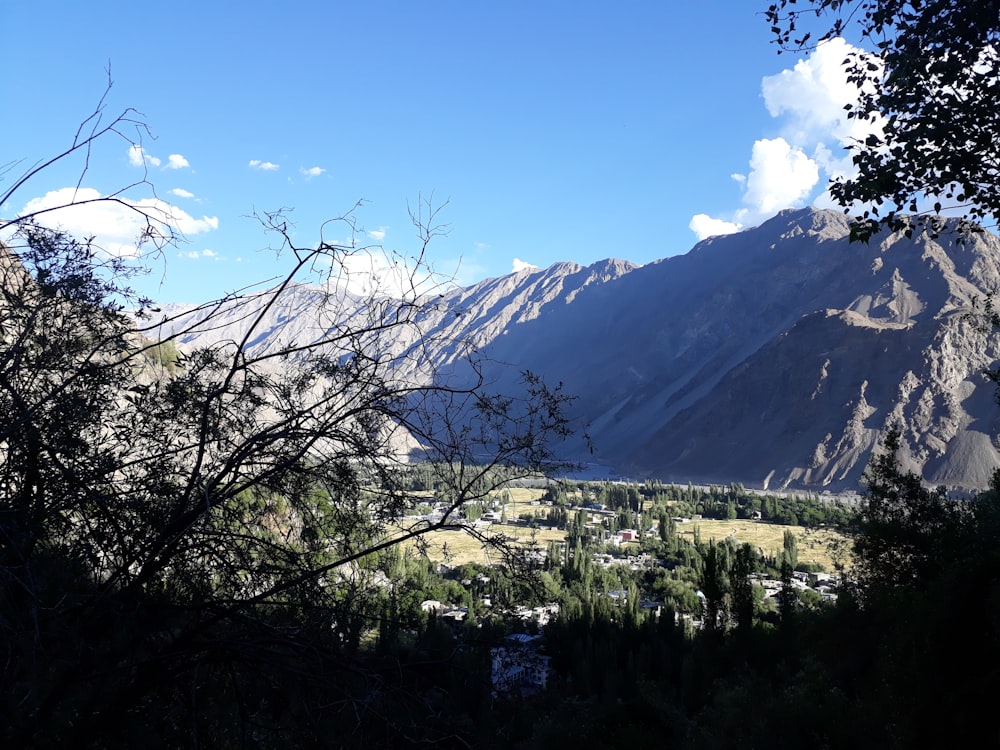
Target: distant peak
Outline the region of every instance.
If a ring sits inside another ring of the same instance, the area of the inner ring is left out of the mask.
[[[627,260],[615,258],[609,258],[596,262],[589,266],[589,270],[601,272],[610,272],[616,275],[621,275],[629,272],[639,267],[636,263]]]
[[[850,218],[841,211],[830,209],[823,209],[810,206],[804,208],[792,209],[785,209],[779,212],[771,219],[763,223],[761,227],[774,226],[795,226],[804,231],[818,233],[825,235],[848,235],[850,230]]]
[[[553,264],[546,269],[545,270],[546,274],[553,275],[566,275],[578,272],[584,268],[575,262],[567,261],[561,261]]]
[[[625,274],[638,267],[638,265],[630,261],[614,258],[607,258],[593,263],[586,267],[574,262],[566,261],[556,263],[545,269],[545,273],[550,276],[576,274],[586,271],[590,275],[599,275],[606,278],[615,278]]]

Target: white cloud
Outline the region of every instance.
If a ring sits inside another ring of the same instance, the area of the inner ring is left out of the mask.
[[[195,195],[189,191],[181,188],[175,188],[169,191],[171,194],[182,198],[191,199],[195,197]]]
[[[314,166],[309,168],[299,168],[300,173],[308,179],[316,177],[322,174],[327,170],[318,166]]]
[[[704,214],[696,214],[691,220],[688,227],[694,232],[700,241],[712,236],[731,234],[739,231],[743,227],[739,224],[714,218]]]
[[[692,217],[689,227],[700,240],[710,236],[733,233],[740,230],[743,226],[756,224],[785,208],[803,205],[820,179],[820,166],[800,149],[792,146],[782,138],[758,140],[754,143],[750,163],[751,170],[747,176],[738,181],[743,188],[743,207],[735,211],[730,219],[715,218],[704,214],[698,214]]]
[[[371,238],[378,242],[383,242],[386,236],[388,227],[381,226],[376,230],[369,230],[367,233]]]
[[[138,167],[148,164],[154,166],[160,166],[161,162],[160,159],[145,152],[141,146],[137,145],[131,145],[128,151],[128,157],[130,165]]]
[[[252,168],[264,171],[275,171],[279,169],[281,165],[266,161],[254,159],[249,161],[249,166]]]
[[[754,142],[750,163],[751,171],[746,180],[743,202],[749,206],[749,216],[755,219],[767,217],[782,209],[801,204],[808,196],[819,180],[819,169],[817,163],[806,155],[801,149],[792,146],[782,138],[772,139],[762,139]]]
[[[337,255],[330,263],[332,281],[337,285],[345,287],[355,294],[363,296],[391,296],[397,298],[409,298],[434,292],[448,281],[423,264],[415,265],[405,258],[390,252],[369,248],[348,251]]]
[[[75,188],[67,187],[47,193],[28,202],[20,215],[45,211],[37,216],[39,223],[52,228],[60,228],[79,238],[94,237],[96,245],[111,255],[133,256],[139,253],[137,244],[146,231],[148,216],[157,230],[165,234],[169,228],[184,235],[194,235],[217,229],[219,225],[218,217],[193,217],[178,207],[156,198],[107,200],[99,191],[91,188]]]
[[[179,154],[170,154],[168,157],[168,162],[165,166],[166,169],[181,169],[190,167],[189,163],[185,157]]]
[[[799,60],[793,68],[763,79],[761,90],[767,108],[772,117],[784,119],[782,131],[786,138],[797,145],[808,147],[821,143],[843,146],[855,140],[860,140],[880,129],[881,124],[857,119],[848,119],[845,106],[858,100],[858,88],[848,81],[843,62],[849,55],[860,51],[839,37],[820,44],[807,59]]]
[[[128,157],[130,165],[135,166],[142,166],[144,163],[143,152],[140,146],[134,145],[128,149]]]
[[[456,285],[459,261],[437,260],[433,266],[424,259],[419,260],[376,245],[356,247],[352,237],[341,238],[325,237],[323,241],[328,247],[336,249],[317,257],[311,267],[317,275],[317,282],[344,289],[362,297],[390,297],[398,299],[413,299],[419,296],[439,293]],[[241,262],[241,258],[226,258],[227,262]],[[480,271],[469,283],[482,277]]]
[[[218,258],[217,254],[213,251],[209,249],[204,249],[200,251],[187,251],[179,253],[179,257],[190,259],[211,258]]]
[[[519,273],[523,271],[532,271],[539,270],[539,267],[515,257],[512,264],[512,273]]]
[[[854,142],[863,141],[870,134],[881,134],[885,120],[880,115],[873,121],[847,117],[846,106],[857,101],[858,88],[848,80],[842,62],[850,55],[861,51],[839,38],[820,44],[809,58],[798,61],[793,68],[762,80],[762,95],[769,113],[783,121],[782,132],[786,139],[813,154],[813,158],[828,177],[851,177],[855,172],[850,153],[844,148]],[[871,63],[880,65],[878,58],[871,57]]]
[[[712,218],[702,213],[692,218],[689,227],[702,239],[705,232],[730,226],[760,223],[781,209],[804,205],[813,197],[816,205],[829,206],[831,201],[826,186],[831,178],[853,175],[854,166],[846,146],[882,129],[882,121],[870,122],[848,119],[845,107],[857,100],[858,90],[847,78],[843,63],[848,56],[860,51],[840,38],[821,43],[807,58],[799,60],[792,68],[762,79],[761,90],[767,111],[779,121],[779,137],[759,139],[753,144],[748,175],[735,173],[730,176],[741,186],[743,207],[736,210],[727,218]],[[816,198],[817,186],[822,188]]]

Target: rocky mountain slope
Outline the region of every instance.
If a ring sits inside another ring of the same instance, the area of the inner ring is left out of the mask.
[[[611,259],[586,268],[568,263],[493,279],[428,300],[419,313],[420,335],[412,327],[392,344],[399,353],[416,344],[445,377],[464,378],[460,355],[470,346],[488,357],[487,378],[497,388],[515,387],[519,370],[529,369],[575,394],[574,415],[586,428],[592,442],[570,441],[564,449],[577,460],[600,463],[617,473],[676,481],[741,481],[753,486],[856,489],[878,436],[893,425],[903,431],[907,463],[930,483],[967,487],[983,487],[999,462],[1000,407],[981,371],[1000,360],[1000,337],[969,315],[974,301],[1000,286],[1000,239],[988,233],[962,240],[954,234],[880,237],[867,245],[848,243],[848,223],[840,213],[806,209],[784,212],[758,228],[701,242],[688,253],[641,267]],[[365,314],[362,301],[338,291],[331,306],[317,289],[297,286],[248,345],[265,347],[273,337],[296,338],[315,330],[318,303],[340,316]],[[238,338],[241,322],[235,311],[230,321],[185,339],[191,344]]]

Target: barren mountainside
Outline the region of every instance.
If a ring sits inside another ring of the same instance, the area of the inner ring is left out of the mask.
[[[487,280],[428,301],[419,316],[431,357],[451,377],[463,377],[457,354],[468,343],[500,364],[488,367],[488,379],[499,387],[515,385],[519,370],[528,369],[576,394],[574,413],[592,441],[573,440],[563,448],[576,460],[601,464],[614,473],[674,481],[741,481],[752,486],[857,489],[873,447],[888,427],[902,429],[907,463],[930,483],[982,488],[999,462],[1000,407],[981,371],[1000,360],[1000,336],[969,315],[975,301],[1000,286],[1000,239],[989,233],[961,239],[954,234],[876,237],[870,244],[849,243],[847,218],[836,212],[805,209],[784,212],[757,228],[700,242],[690,252],[640,267],[613,259],[585,267],[567,263]],[[319,290],[297,287],[250,345],[266,345],[267,336],[302,337],[316,326]],[[227,326],[187,339],[191,344],[238,337],[239,319]],[[338,293],[337,315],[362,314],[351,297]],[[394,344],[400,351],[418,342],[412,334]]]

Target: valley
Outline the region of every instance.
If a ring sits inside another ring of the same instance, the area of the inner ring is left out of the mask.
[[[641,266],[611,259],[586,267],[566,263],[492,279],[422,300],[416,327],[397,330],[381,341],[400,377],[468,386],[481,376],[498,392],[516,390],[522,370],[563,385],[575,433],[560,446],[560,457],[575,464],[602,464],[609,474],[699,484],[738,482],[758,489],[862,492],[862,475],[879,437],[892,427],[902,430],[906,465],[930,483],[959,491],[985,488],[1000,459],[997,442],[1000,417],[983,371],[1000,361],[1000,336],[977,311],[1000,282],[1000,239],[988,232],[962,238],[952,226],[936,236],[887,234],[866,244],[849,242],[849,222],[841,213],[801,208],[782,212],[757,228],[700,242],[690,252]],[[361,316],[363,301],[344,290],[297,284],[266,312],[247,349],[260,352],[286,341],[316,341],[325,334],[316,321],[354,320]],[[251,299],[237,299],[212,309],[212,325],[200,329],[197,312],[175,317],[184,308],[165,306],[169,320],[155,330],[189,347],[241,340]]]

